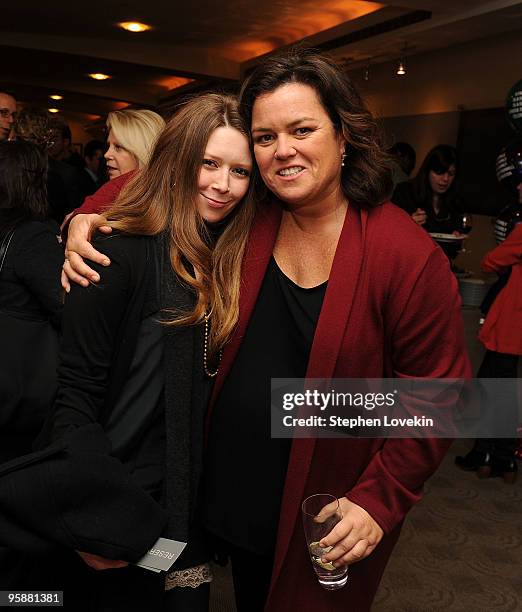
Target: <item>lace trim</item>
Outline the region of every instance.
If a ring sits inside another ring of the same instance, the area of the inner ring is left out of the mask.
[[[201,584],[211,582],[213,578],[213,575],[209,564],[203,564],[198,566],[171,572],[165,577],[165,590],[169,590],[178,587],[185,587],[198,588]]]

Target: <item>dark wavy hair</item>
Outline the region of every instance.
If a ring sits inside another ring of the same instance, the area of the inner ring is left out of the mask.
[[[389,198],[393,187],[389,156],[382,145],[381,134],[376,122],[349,78],[332,59],[312,49],[295,47],[288,51],[272,56],[260,63],[243,82],[239,96],[241,112],[251,126],[253,105],[259,96],[274,91],[281,86],[290,83],[301,83],[312,87],[316,92],[338,133],[342,133],[347,143],[345,165],[342,169],[341,180],[343,191],[349,202],[363,208],[373,207],[381,204]],[[257,196],[263,198],[263,186],[258,186]]]
[[[19,222],[26,219],[45,220],[49,215],[46,181],[47,177],[47,155],[41,148],[30,142],[18,140],[16,141],[0,141],[0,193],[1,229],[5,230],[14,226]]]
[[[426,156],[415,178],[411,180],[412,191],[416,202],[418,202],[419,207],[425,210],[432,210],[432,200],[433,194],[429,180],[429,174],[431,170],[437,174],[443,174],[453,165],[458,172],[458,162],[456,149],[451,145],[440,144],[431,149]],[[457,203],[456,180],[454,180],[447,192],[440,196],[440,211],[448,213],[454,209]]]

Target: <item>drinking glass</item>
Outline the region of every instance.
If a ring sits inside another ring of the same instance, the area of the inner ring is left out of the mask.
[[[305,499],[302,503],[302,520],[308,549],[314,570],[321,586],[328,590],[336,590],[345,586],[348,579],[348,566],[334,567],[332,563],[323,563],[321,558],[328,553],[331,548],[322,548],[318,545],[322,538],[326,536],[342,518],[339,502],[335,496],[328,494],[315,494]],[[331,509],[326,516],[322,517],[320,523],[317,516],[326,505],[331,505]]]
[[[464,214],[459,215],[458,231],[463,234],[468,234],[472,229],[473,219],[471,214],[467,213],[462,213]]]

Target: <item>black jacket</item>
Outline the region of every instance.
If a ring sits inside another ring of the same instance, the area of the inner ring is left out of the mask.
[[[57,546],[94,553],[108,558],[136,561],[162,535],[176,539],[189,538],[200,473],[204,419],[209,387],[203,373],[201,329],[165,328],[164,342],[165,386],[165,434],[166,454],[163,498],[159,504],[141,485],[132,470],[141,463],[139,456],[126,464],[111,454],[111,444],[104,427],[116,398],[124,386],[135,349],[141,322],[150,308],[150,287],[165,287],[158,299],[159,305],[189,305],[192,297],[178,282],[170,267],[162,265],[164,255],[160,240],[148,237],[116,235],[96,238],[95,246],[110,256],[111,267],[97,267],[102,280],[86,289],[73,287],[64,307],[58,394],[52,415],[39,441],[52,444],[42,450],[0,467],[0,544],[29,553],[42,553]],[[184,566],[205,561],[200,550],[184,556]],[[137,451],[147,453],[146,442]]]
[[[60,274],[63,261],[63,250],[56,237],[59,230],[57,224],[38,221],[25,221],[17,225],[9,246],[0,275],[0,463],[31,451],[31,442],[41,427],[53,401],[57,385],[56,375],[58,332],[62,309],[62,290],[60,282]],[[9,226],[8,217],[0,210],[0,228]]]

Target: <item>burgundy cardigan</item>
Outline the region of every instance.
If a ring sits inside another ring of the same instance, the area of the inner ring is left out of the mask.
[[[369,609],[406,513],[422,496],[423,484],[437,468],[451,442],[441,439],[295,439],[292,444],[281,510],[275,561],[266,612],[329,612],[351,610],[362,612]],[[470,367],[465,347],[457,284],[444,254],[424,230],[392,203],[365,211],[349,208],[338,244],[310,355],[307,378],[453,377],[470,377]],[[338,591],[326,591],[319,586],[309,559],[301,525],[300,506],[304,497],[319,492],[327,492],[346,497],[367,510],[385,531],[384,539],[368,558],[350,567],[348,586]],[[243,262],[239,323],[231,340],[225,350],[214,390],[209,416],[239,348],[260,289],[279,229],[282,209],[275,203],[265,206],[256,220]]]

